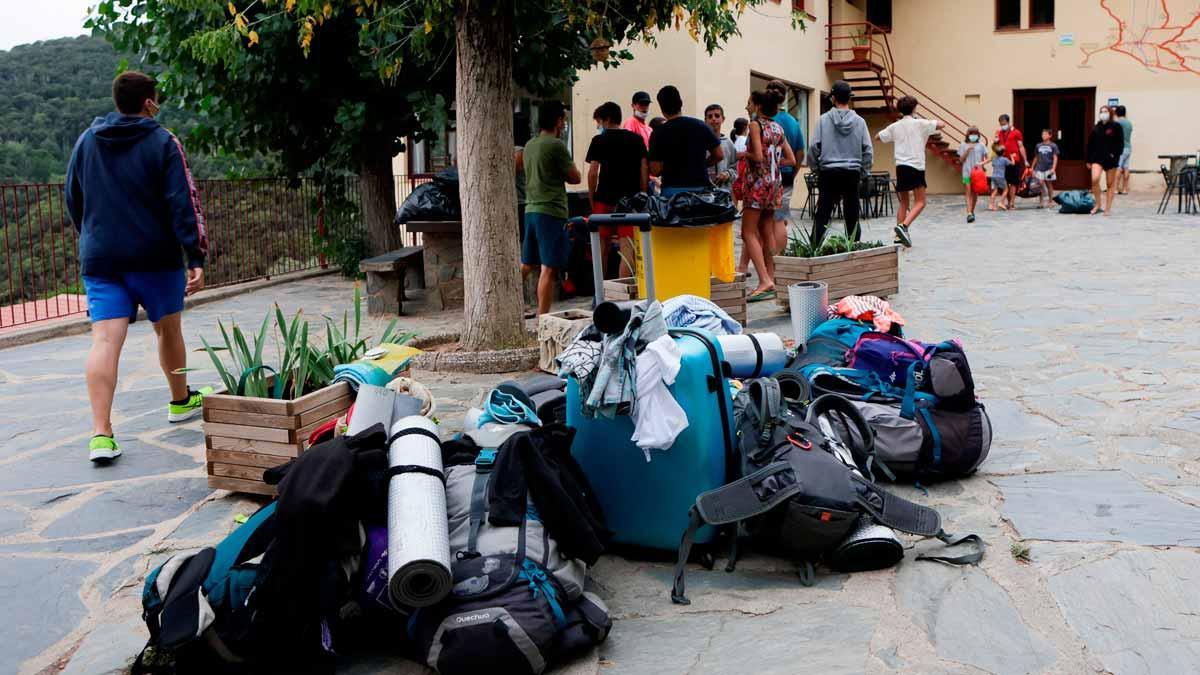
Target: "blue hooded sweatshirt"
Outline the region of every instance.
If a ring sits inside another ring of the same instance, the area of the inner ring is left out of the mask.
[[[87,276],[116,276],[124,272],[182,269],[185,259],[188,267],[203,267],[207,249],[204,219],[200,211],[198,195],[179,140],[153,119],[114,112],[96,120],[79,138],[72,153],[66,176],[66,202],[70,217],[80,233],[79,250],[81,273]]]

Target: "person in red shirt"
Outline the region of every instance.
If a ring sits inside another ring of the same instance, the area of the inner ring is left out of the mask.
[[[637,134],[641,137],[648,151],[652,130],[647,123],[649,107],[652,101],[648,92],[638,91],[633,95],[631,104],[632,108],[632,115],[624,123],[621,128]]]
[[[1000,114],[999,119],[1000,127],[995,136],[995,142],[1004,146],[1004,154],[1013,162],[1006,169],[1005,179],[1007,184],[1006,197],[1007,209],[1013,209],[1017,190],[1025,168],[1028,163],[1027,154],[1022,133],[1012,125],[1008,114]]]

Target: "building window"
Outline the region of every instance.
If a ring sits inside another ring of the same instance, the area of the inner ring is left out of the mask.
[[[1021,26],[1021,0],[996,0],[995,11],[995,26],[996,30],[1019,30]]]
[[[1030,28],[1054,28],[1054,13],[1055,5],[1054,0],[1030,0]]]
[[[866,11],[866,20],[872,24],[886,31],[890,31],[892,27],[892,0],[867,0]]]
[[[806,0],[792,0],[792,11],[796,13],[809,14],[806,8]]]

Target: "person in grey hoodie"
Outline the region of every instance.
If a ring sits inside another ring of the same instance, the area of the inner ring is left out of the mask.
[[[838,80],[832,86],[831,97],[834,107],[820,117],[809,145],[810,164],[818,174],[818,203],[811,240],[815,243],[823,240],[835,203],[841,199],[847,236],[854,241],[860,240],[861,234],[858,224],[859,212],[859,187],[861,180],[870,170],[873,160],[873,148],[866,122],[848,106],[854,93],[849,82]]]

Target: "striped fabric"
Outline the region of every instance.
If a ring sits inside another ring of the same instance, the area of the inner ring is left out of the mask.
[[[905,322],[902,316],[893,310],[887,301],[874,296],[847,296],[835,304],[828,305],[828,318],[843,317],[861,321],[871,322],[879,332],[889,332],[893,325],[903,326]]]

